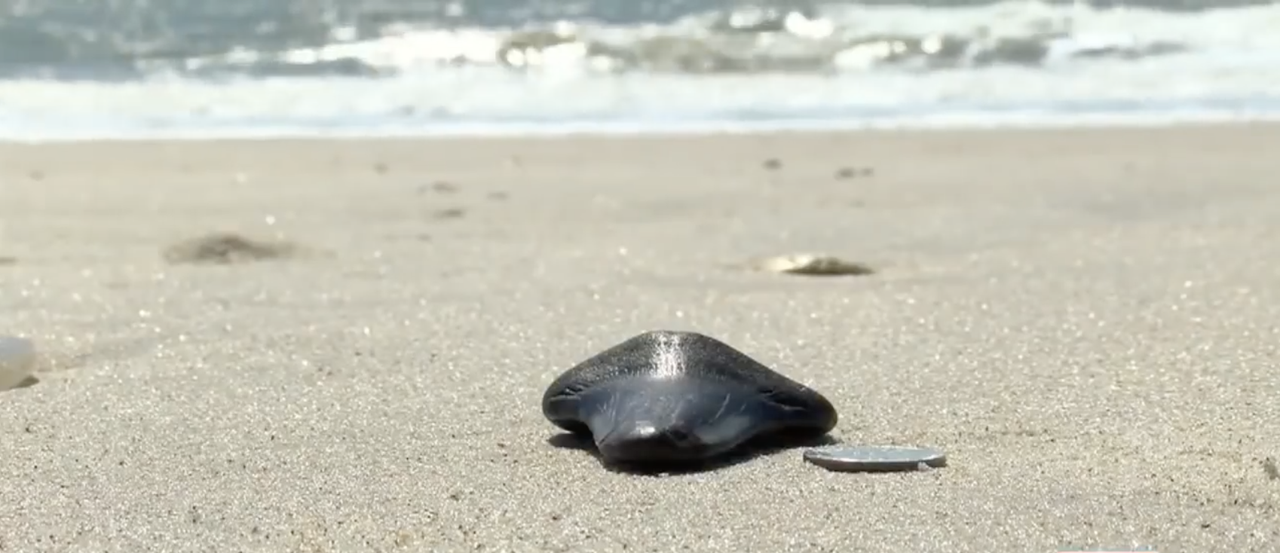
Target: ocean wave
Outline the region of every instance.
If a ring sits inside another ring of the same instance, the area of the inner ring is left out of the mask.
[[[838,73],[883,69],[916,71],[965,69],[1005,65],[1033,68],[1065,63],[1110,60],[1130,61],[1202,49],[1238,48],[1245,54],[1259,52],[1249,41],[1266,40],[1268,48],[1280,45],[1254,17],[1264,10],[1274,19],[1280,7],[1250,8],[1202,15],[1134,9],[1106,9],[1019,2],[956,8],[837,6],[810,9],[748,8],[694,14],[664,25],[624,26],[562,21],[550,25],[507,29],[473,28],[448,29],[404,27],[390,28],[379,38],[274,52],[239,50],[226,55],[186,60],[180,71],[196,75],[267,74],[307,67],[324,74],[385,75],[443,67],[494,66],[520,71],[583,72],[606,74],[637,72],[689,74]]]
[[[45,26],[13,30],[13,19],[1,19],[0,72],[0,136],[217,136],[268,133],[432,134],[469,131],[518,132],[593,129],[754,128],[950,123],[973,125],[1042,121],[1272,117],[1280,113],[1280,36],[1271,31],[1280,19],[1280,5],[1185,11],[1024,2],[945,6],[848,4],[800,5],[717,6],[726,0],[560,0],[493,0],[471,8],[517,3],[527,9],[519,25],[482,25],[474,14],[409,17],[402,10],[367,11],[353,23],[349,13],[287,4],[306,16],[262,11],[287,0],[227,0],[216,23],[185,20],[180,34],[171,23],[142,19],[112,32],[143,28],[155,30],[148,40],[128,40],[74,26],[70,17],[39,19]],[[612,22],[585,16],[604,7],[682,7],[678,17]],[[50,6],[118,5],[143,0],[115,0],[111,3],[15,0],[0,8],[44,1]],[[192,0],[150,0],[209,10],[215,3]],[[40,38],[55,28],[58,39]],[[246,28],[225,29],[228,20]]]
[[[1020,1],[944,7],[856,4],[738,6],[693,11],[665,22],[609,23],[573,14],[572,3],[560,5],[562,18],[542,22],[534,8],[526,8],[525,24],[510,26],[482,26],[462,15],[449,16],[449,6],[465,15],[463,4],[430,4],[415,14],[401,10],[349,12],[337,9],[306,11],[293,4],[261,3],[276,10],[223,8],[216,16],[201,12],[182,25],[159,17],[112,29],[73,24],[91,18],[53,17],[47,11],[0,20],[0,75],[12,78],[134,78],[162,74],[204,78],[292,76],[344,76],[375,77],[470,66],[499,67],[515,71],[572,72],[603,74],[642,72],[687,74],[842,73],[883,69],[918,71],[967,69],[1005,65],[1031,68],[1109,60],[1129,61],[1199,50],[1236,51],[1240,56],[1280,51],[1280,36],[1271,31],[1280,6],[1267,5],[1193,13],[1142,8]],[[586,13],[599,2],[580,5],[577,12]]]

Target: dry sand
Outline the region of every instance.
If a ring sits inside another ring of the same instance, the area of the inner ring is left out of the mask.
[[[0,551],[761,551],[1047,551],[1148,546],[1164,552],[1274,551],[1280,541],[1280,481],[1265,460],[1280,455],[1280,126],[1236,126],[1150,130],[813,134],[635,139],[157,143],[0,146],[0,292],[0,331],[31,336],[46,352],[37,384],[0,394]],[[935,445],[950,452],[950,468],[912,474],[864,475],[825,472],[789,450],[709,472],[657,478],[610,472],[586,452],[554,447],[538,401],[550,379],[582,358],[641,331],[688,328],[716,336],[829,396],[842,415],[834,436],[848,442]],[[842,279],[771,275],[740,270],[750,258],[798,251],[825,251],[873,266],[877,274]],[[236,244],[173,246],[215,231],[282,243],[235,255]],[[229,264],[182,263],[221,255]]]

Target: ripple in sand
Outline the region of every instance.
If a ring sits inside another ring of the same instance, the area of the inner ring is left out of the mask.
[[[750,265],[757,270],[777,273],[813,276],[856,276],[873,274],[874,270],[866,265],[841,259],[836,257],[824,255],[807,253],[796,253],[765,258],[753,261]]]
[[[6,391],[24,385],[33,380],[33,372],[36,356],[34,345],[30,340],[13,336],[0,336],[0,391]]]
[[[182,241],[167,247],[162,253],[164,259],[171,264],[236,264],[281,259],[295,256],[302,251],[297,245],[285,242],[271,242],[255,240],[232,234],[212,234]]]

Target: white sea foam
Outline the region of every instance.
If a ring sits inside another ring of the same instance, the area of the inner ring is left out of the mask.
[[[188,68],[276,63],[296,64],[353,61],[389,73],[381,77],[239,77],[215,80],[159,75],[140,82],[0,81],[0,138],[16,140],[245,136],[344,136],[742,130],[789,128],[841,128],[1095,124],[1280,118],[1280,4],[1190,13],[1052,6],[1031,2],[1010,2],[993,6],[952,8],[890,7],[833,8],[786,23],[806,36],[789,33],[756,33],[734,45],[738,53],[755,49],[786,58],[790,39],[812,49],[815,40],[842,45],[839,35],[878,33],[923,37],[950,34],[985,37],[972,43],[1059,29],[1062,33],[1042,42],[1048,52],[1031,65],[966,63],[940,70],[900,63],[887,67],[874,50],[892,47],[892,42],[869,43],[829,53],[836,71],[678,72],[614,71],[616,62],[601,54],[599,45],[628,45],[679,32],[691,37],[710,23],[693,17],[666,27],[578,26],[558,33],[578,38],[543,48],[511,48],[517,29],[397,29],[378,39],[273,54],[239,51],[224,57],[188,60]],[[1183,51],[1143,56],[1138,47],[1163,43],[1182,45]],[[1109,50],[1121,55],[1088,57]]]

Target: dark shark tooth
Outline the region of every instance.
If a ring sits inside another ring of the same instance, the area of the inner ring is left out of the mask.
[[[543,414],[554,424],[577,435],[590,436],[607,463],[631,464],[703,462],[733,452],[755,439],[773,437],[801,438],[822,436],[835,427],[839,416],[831,403],[819,393],[772,370],[719,340],[694,332],[652,331],[633,337],[586,360],[566,371],[547,388],[542,401]]]

